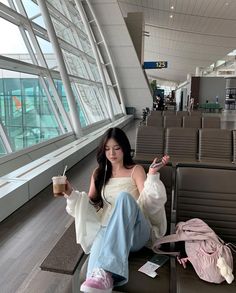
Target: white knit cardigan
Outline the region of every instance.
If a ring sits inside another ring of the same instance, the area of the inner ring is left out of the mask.
[[[164,206],[166,202],[166,192],[165,187],[160,178],[160,173],[155,174],[147,174],[147,178],[144,184],[144,188],[140,194],[137,202],[145,216],[150,221],[152,228],[152,232],[148,246],[151,247],[155,240],[165,235],[167,226],[165,210]],[[65,196],[67,199],[66,211],[75,218],[76,241],[80,244],[85,253],[89,253],[93,242],[97,234],[101,227],[100,218],[96,212],[95,208],[89,203],[89,199],[87,193],[74,190],[70,196]]]

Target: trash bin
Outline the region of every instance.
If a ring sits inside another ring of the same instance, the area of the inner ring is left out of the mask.
[[[127,115],[135,115],[135,107],[126,107],[126,111]]]

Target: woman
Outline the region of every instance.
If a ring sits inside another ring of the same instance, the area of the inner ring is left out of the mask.
[[[73,190],[69,182],[68,183],[65,197],[67,198],[67,212],[75,218],[76,234],[77,242],[81,244],[86,253],[90,253],[86,280],[81,286],[81,292],[101,292],[105,293],[112,292],[113,286],[122,285],[128,281],[128,257],[130,251],[137,251],[147,244],[151,245],[153,241],[166,233],[166,219],[164,205],[166,201],[166,193],[164,185],[160,180],[158,170],[168,162],[169,156],[163,156],[161,164],[156,164],[157,160],[156,158],[150,168],[147,176],[142,166],[134,164],[131,155],[131,149],[129,141],[124,132],[118,128],[109,128],[105,134],[98,148],[97,157],[98,166],[94,171],[91,177],[90,189],[87,195]]]

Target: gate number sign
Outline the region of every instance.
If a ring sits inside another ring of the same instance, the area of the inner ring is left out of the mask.
[[[168,66],[168,62],[166,61],[150,61],[152,62],[148,61],[150,62],[144,62],[143,67],[145,69],[158,69],[167,68]]]

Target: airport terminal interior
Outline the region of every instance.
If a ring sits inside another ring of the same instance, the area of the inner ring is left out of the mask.
[[[166,214],[169,234],[178,221],[185,221],[191,218],[202,218],[227,243],[236,244],[236,57],[236,1],[231,0],[0,0],[0,224],[0,293],[79,293],[87,257],[76,242],[74,219],[66,211],[66,198],[53,195],[52,177],[65,174],[76,190],[88,192],[91,175],[97,166],[96,156],[99,143],[105,132],[112,127],[118,127],[124,130],[130,142],[134,162],[143,165],[146,171],[155,157],[161,158],[167,153],[170,157],[170,162],[159,171],[167,193]],[[236,281],[212,284],[199,279],[192,267],[185,270],[180,269],[175,258],[170,256],[167,262],[157,271],[158,277],[152,278],[137,270],[155,254],[151,250],[145,249],[130,257],[129,280],[125,285],[114,287],[113,292],[148,293],[194,293],[198,291],[220,293],[236,292]],[[232,252],[235,273],[236,255]]]

